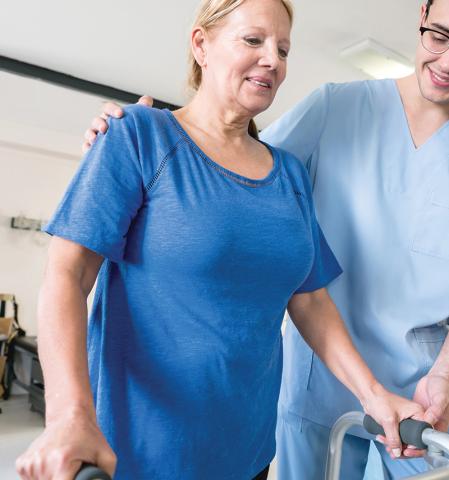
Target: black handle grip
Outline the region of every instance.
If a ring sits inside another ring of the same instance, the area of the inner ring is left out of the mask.
[[[111,477],[105,472],[97,467],[93,465],[87,464],[83,464],[81,468],[77,474],[74,480],[111,480]]]
[[[412,419],[405,419],[399,423],[399,429],[400,437],[403,443],[413,445],[421,449],[426,449],[427,445],[422,440],[422,435],[423,431],[429,428],[434,428],[429,424],[425,422]],[[383,429],[370,415],[365,415],[363,423],[364,428],[370,433],[374,435],[386,435]]]

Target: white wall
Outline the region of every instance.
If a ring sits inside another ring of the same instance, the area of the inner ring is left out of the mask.
[[[49,237],[45,233],[19,230],[10,228],[11,217],[21,215],[38,219],[49,219],[77,167],[78,162],[68,158],[29,146],[25,147],[12,142],[0,142],[0,293],[15,293],[19,306],[19,321],[30,336],[36,334],[36,306],[38,290],[42,280]]]

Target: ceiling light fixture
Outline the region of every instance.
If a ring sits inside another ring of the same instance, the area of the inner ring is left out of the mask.
[[[371,39],[367,38],[353,45],[346,48],[340,52],[340,57],[355,67],[361,70],[368,75],[376,79],[391,78],[399,78],[411,74],[414,70],[414,66],[407,58]]]

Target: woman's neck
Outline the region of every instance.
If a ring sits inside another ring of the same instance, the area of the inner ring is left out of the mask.
[[[231,142],[235,143],[246,142],[251,139],[248,133],[248,127],[251,117],[248,113],[242,113],[222,105],[217,99],[216,95],[212,96],[200,88],[191,102],[179,110],[175,112],[177,119],[194,129],[204,133],[220,142]]]

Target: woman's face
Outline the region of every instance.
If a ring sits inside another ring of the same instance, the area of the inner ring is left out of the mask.
[[[236,112],[253,117],[270,106],[280,85],[285,80],[287,59],[290,46],[290,35],[291,25],[288,13],[280,0],[247,0],[228,15],[217,26],[206,33],[203,45],[204,59],[202,86],[216,96],[219,103]]]

